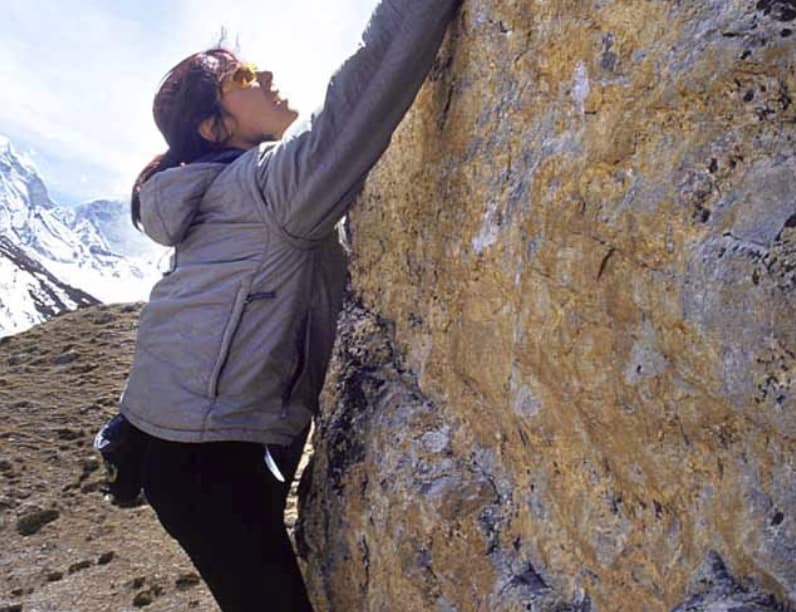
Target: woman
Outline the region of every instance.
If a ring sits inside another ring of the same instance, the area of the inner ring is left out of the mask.
[[[148,439],[143,471],[143,489],[163,526],[186,550],[223,610],[311,610],[306,590],[282,520],[286,497],[314,415],[330,356],[346,273],[346,259],[334,231],[413,100],[431,66],[459,0],[383,0],[375,9],[358,49],[330,79],[324,102],[301,133],[281,138],[298,114],[272,88],[272,73],[255,69],[224,49],[213,49],[187,57],[168,73],[154,100],[154,118],[170,149],[145,167],[132,192],[132,218],[156,242],[175,247],[171,269],[154,287],[141,313],[133,365],[119,403],[121,415]]]

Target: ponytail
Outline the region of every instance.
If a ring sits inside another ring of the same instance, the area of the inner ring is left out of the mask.
[[[139,194],[145,182],[154,175],[159,172],[167,169],[179,166],[182,162],[177,155],[173,153],[171,148],[165,153],[154,157],[140,173],[137,178],[134,184],[131,195],[131,216],[134,227],[141,231],[140,200]]]

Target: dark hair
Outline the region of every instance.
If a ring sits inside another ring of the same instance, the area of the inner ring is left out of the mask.
[[[220,103],[220,80],[239,64],[240,60],[232,51],[219,46],[189,56],[172,68],[163,78],[153,103],[153,114],[156,125],[169,146],[168,151],[153,158],[137,177],[131,193],[131,216],[134,227],[140,230],[140,204],[139,193],[144,183],[156,173],[194,160],[214,150],[224,148],[231,134],[223,134],[223,117],[227,114]],[[208,117],[214,117],[213,130],[217,142],[208,141],[198,133],[198,125]]]

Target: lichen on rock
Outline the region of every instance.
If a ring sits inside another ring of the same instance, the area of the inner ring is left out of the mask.
[[[781,607],[796,604],[796,325],[796,43],[793,2],[551,2],[475,0],[465,2],[430,75],[350,214],[352,291],[362,311],[347,309],[314,443],[317,456],[306,474],[300,525],[313,601],[342,609],[471,610],[623,609],[666,610],[696,602]],[[711,586],[696,578],[707,564],[730,577]]]

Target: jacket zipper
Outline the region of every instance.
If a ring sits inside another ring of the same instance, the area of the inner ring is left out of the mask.
[[[263,291],[251,293],[246,296],[244,303],[247,304],[257,299],[271,299],[276,297],[276,291]]]

